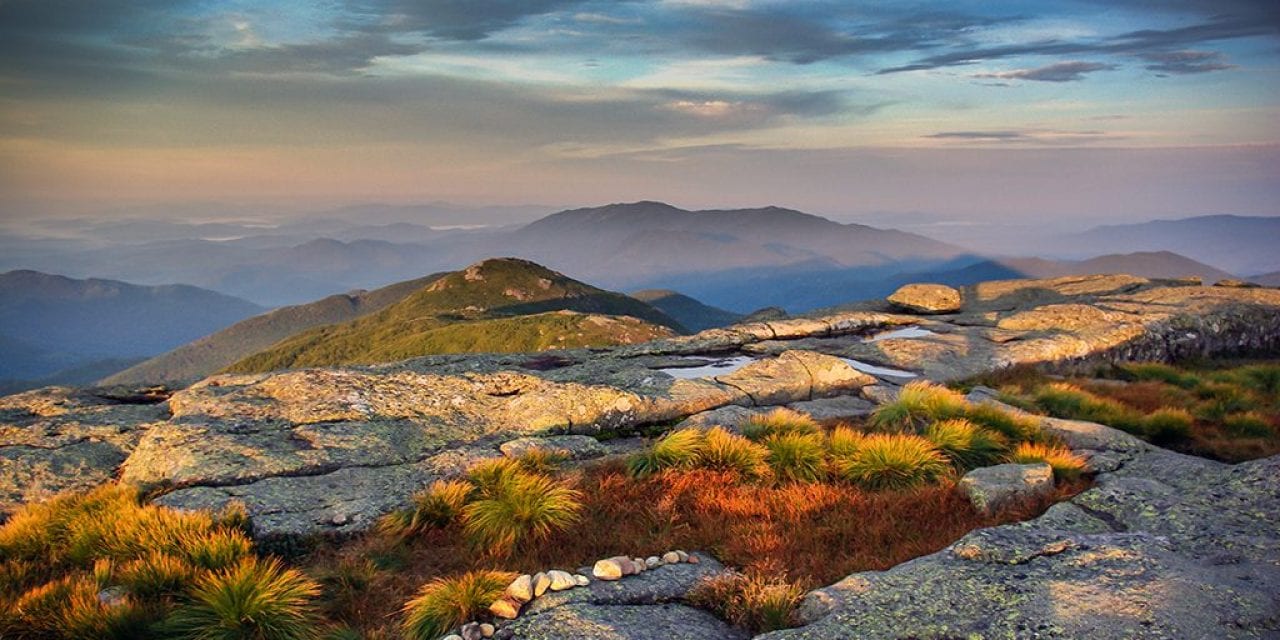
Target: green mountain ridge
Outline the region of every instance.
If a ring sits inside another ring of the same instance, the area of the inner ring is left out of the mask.
[[[647,303],[665,313],[679,322],[688,329],[694,332],[731,325],[740,321],[743,316],[739,314],[705,304],[691,297],[672,290],[662,289],[648,289],[630,293],[632,297]]]
[[[679,322],[644,302],[582,283],[532,262],[514,258],[494,258],[444,276],[383,310],[351,321],[315,328],[285,339],[226,368],[227,372],[256,372],[295,367],[377,363],[436,353],[535,351],[553,348],[572,348],[636,342],[687,332]]]
[[[430,284],[448,273],[437,273],[420,278],[397,283],[374,290],[333,295],[310,303],[283,307],[239,322],[217,332],[140,363],[100,381],[104,385],[128,384],[181,383],[203,378],[290,337],[309,329],[348,321],[380,310],[403,299],[410,294]]]

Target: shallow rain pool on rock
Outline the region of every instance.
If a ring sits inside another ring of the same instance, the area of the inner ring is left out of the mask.
[[[908,339],[925,337],[937,335],[936,332],[916,326],[910,326],[882,332],[870,336],[863,342],[874,342],[891,339]]]
[[[687,360],[694,366],[684,367],[670,367],[654,369],[678,379],[687,379],[708,378],[732,373],[759,359],[749,356],[736,356],[722,359],[692,358]]]
[[[850,358],[840,358],[845,362],[855,369],[859,371],[873,375],[903,378],[913,378],[918,377],[918,374],[912,372],[875,365]]]

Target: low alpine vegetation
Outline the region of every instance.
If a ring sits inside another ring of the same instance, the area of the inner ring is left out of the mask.
[[[743,435],[749,439],[759,442],[771,436],[777,436],[794,434],[803,435],[815,435],[821,433],[821,426],[809,415],[785,408],[776,408],[766,414],[754,416],[747,420],[741,429]]]
[[[517,575],[513,573],[485,570],[467,572],[457,576],[432,580],[424,585],[413,599],[403,607],[404,618],[402,629],[404,636],[410,640],[436,640],[462,624],[475,619],[481,614],[486,612],[491,604],[502,596],[505,589]]]
[[[998,385],[1003,399],[1028,409],[1061,418],[1091,421],[1117,428],[1156,444],[1183,452],[1230,462],[1238,462],[1280,453],[1280,363],[1222,360],[1179,365],[1160,363],[1128,363],[1098,368],[1092,375],[1054,381],[1030,371],[1023,375],[971,381]]]
[[[1001,434],[978,426],[963,418],[954,418],[933,423],[924,430],[924,437],[955,463],[960,469],[967,470],[998,463],[1008,448],[1006,439]]]
[[[1021,443],[1010,457],[1010,462],[1021,464],[1048,463],[1053,470],[1055,478],[1062,480],[1076,480],[1088,469],[1085,461],[1079,456],[1064,447],[1033,443]]]
[[[857,450],[850,455],[838,457],[834,460],[834,469],[839,478],[869,490],[898,490],[916,487],[939,480],[948,475],[951,470],[946,457],[929,441],[921,437],[908,434],[871,434],[862,440]]]
[[[750,576],[734,572],[702,580],[689,595],[690,603],[711,611],[732,624],[756,634],[793,627],[797,625],[796,610],[805,591],[801,586],[776,578],[768,578],[758,574]]]
[[[282,567],[278,561],[258,558],[246,533],[243,509],[231,508],[220,514],[198,511],[177,511],[144,503],[136,488],[108,484],[89,493],[69,494],[22,508],[0,527],[0,637],[31,639],[84,638],[172,638],[286,640],[312,637],[318,624],[312,602],[319,588],[299,573]]]
[[[640,477],[656,473],[668,469],[689,468],[697,461],[703,442],[703,434],[695,429],[682,429],[670,433],[660,439],[644,452],[632,456],[628,461],[628,465],[633,475]]]

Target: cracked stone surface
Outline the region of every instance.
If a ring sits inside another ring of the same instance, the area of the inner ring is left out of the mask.
[[[163,501],[174,506],[218,506],[234,499],[245,502],[262,538],[357,533],[437,478],[458,474],[477,459],[500,456],[503,443],[526,437],[621,435],[652,425],[738,423],[756,411],[787,405],[829,419],[856,417],[892,395],[901,380],[879,379],[855,371],[842,357],[913,372],[927,379],[949,380],[1018,363],[1068,367],[1110,358],[1152,359],[1280,347],[1280,290],[1191,286],[1117,275],[1046,280],[993,282],[963,289],[960,312],[934,316],[904,315],[879,302],[707,331],[700,334],[608,349],[526,354],[433,356],[384,365],[211,377],[154,406],[119,404],[78,391],[50,389],[0,399],[0,513],[58,490],[93,486],[114,477],[141,484],[174,487]],[[1131,451],[1110,441],[1119,437],[1078,424],[1068,440],[1101,469],[1123,469]],[[687,364],[686,358],[750,355],[758,360],[716,378],[674,379],[660,369]],[[871,335],[907,325],[932,331],[919,337],[867,340]]]

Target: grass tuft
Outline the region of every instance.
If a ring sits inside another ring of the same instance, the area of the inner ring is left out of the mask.
[[[697,584],[689,596],[690,602],[696,606],[707,609],[734,625],[756,634],[794,627],[799,623],[795,612],[805,592],[800,586],[775,578],[767,578],[761,575],[749,576],[734,572],[707,578]]]
[[[1275,437],[1276,431],[1272,425],[1261,414],[1254,412],[1230,415],[1223,419],[1223,427],[1230,434],[1238,437],[1251,438],[1260,438]]]
[[[191,594],[191,602],[174,610],[165,622],[165,630],[168,637],[196,640],[308,640],[317,637],[317,617],[313,602],[320,592],[320,587],[296,570],[286,568],[277,560],[245,557],[234,566],[206,576],[198,581]]]
[[[703,433],[695,429],[681,429],[670,433],[658,440],[645,451],[635,454],[628,459],[628,468],[634,477],[643,477],[668,469],[692,467],[698,460],[703,442]]]
[[[732,472],[745,479],[758,480],[770,477],[772,471],[767,461],[771,450],[742,436],[734,434],[721,427],[714,427],[705,433],[699,453],[697,465],[702,468]]]
[[[765,414],[752,416],[742,425],[741,430],[744,436],[753,441],[760,442],[771,436],[792,434],[813,435],[821,433],[821,426],[809,415],[786,408],[777,408]]]
[[[1190,413],[1182,409],[1164,408],[1154,412],[1147,416],[1144,423],[1146,436],[1154,443],[1162,446],[1184,442],[1191,437],[1194,419]]]
[[[816,433],[805,433],[794,431],[769,435],[762,443],[768,451],[767,462],[779,480],[798,482],[815,482],[824,478],[825,449],[823,437]]]
[[[1007,451],[1007,442],[1001,434],[979,427],[965,419],[950,419],[931,424],[924,432],[924,437],[932,443],[959,468],[966,470],[989,465],[999,460]]]
[[[832,457],[843,457],[852,455],[858,451],[865,436],[860,430],[844,425],[836,426],[827,436],[827,450]]]
[[[872,428],[882,431],[914,432],[930,422],[960,417],[964,416],[969,405],[962,394],[951,389],[926,381],[918,381],[907,384],[903,387],[894,401],[880,406],[871,416],[869,423]]]
[[[386,534],[404,536],[419,534],[431,528],[445,527],[454,522],[461,516],[463,509],[476,490],[475,486],[468,482],[457,480],[437,480],[426,490],[415,495],[411,507],[387,514],[379,522],[379,529]]]
[[[946,458],[926,438],[908,434],[872,434],[864,437],[858,450],[852,455],[836,458],[832,463],[839,477],[870,490],[890,490],[911,488],[935,481],[950,473],[950,466]]]
[[[1047,463],[1052,467],[1055,477],[1060,480],[1073,481],[1080,478],[1087,469],[1087,465],[1082,458],[1065,447],[1034,443],[1022,443],[1009,457],[1010,462],[1021,464]]]
[[[581,509],[578,492],[559,485],[547,476],[519,472],[506,478],[503,483],[464,507],[462,513],[463,530],[473,544],[494,556],[507,556],[525,541],[543,539],[554,532],[565,528],[577,520]]]
[[[458,576],[433,580],[422,587],[414,598],[403,606],[404,619],[402,629],[405,637],[410,640],[436,640],[460,625],[475,619],[486,612],[491,604],[502,596],[506,588],[517,576],[513,573],[483,570],[468,572]]]

